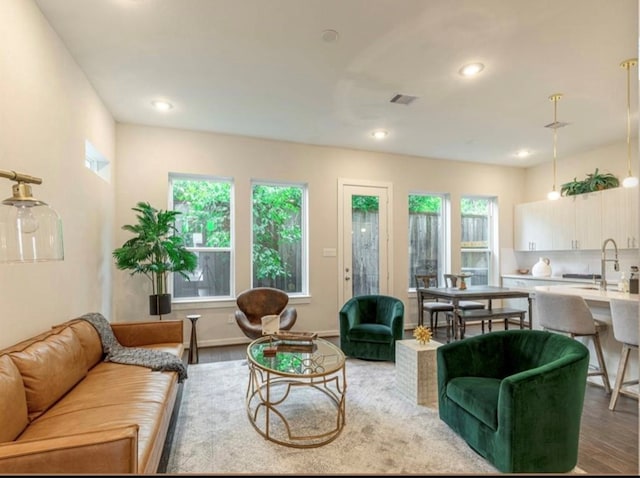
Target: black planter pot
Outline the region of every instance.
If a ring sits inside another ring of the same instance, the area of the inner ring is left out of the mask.
[[[154,295],[149,295],[149,305],[150,315],[165,315],[171,313],[171,294],[159,294]]]

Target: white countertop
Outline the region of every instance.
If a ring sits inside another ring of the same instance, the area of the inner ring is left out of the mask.
[[[603,302],[609,302],[611,298],[638,301],[640,297],[638,294],[623,293],[616,290],[599,290],[598,285],[594,286],[590,284],[568,284],[566,285],[561,285],[537,286],[533,287],[532,291],[535,296],[535,291],[539,291],[563,294],[578,295],[587,300]]]
[[[593,283],[592,279],[565,278],[558,276],[540,277],[529,274],[503,274],[502,277],[506,278],[510,278],[531,280],[535,280],[543,282],[553,281],[573,283]]]

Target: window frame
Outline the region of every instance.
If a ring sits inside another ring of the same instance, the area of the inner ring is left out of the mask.
[[[254,212],[253,203],[255,186],[290,187],[295,187],[300,188],[302,192],[300,209],[301,215],[300,225],[301,229],[300,249],[301,259],[301,268],[300,272],[301,276],[301,290],[295,292],[285,291],[290,298],[303,297],[307,297],[310,295],[309,288],[309,218],[308,206],[309,202],[309,192],[308,183],[302,182],[256,179],[252,179],[250,185],[250,246],[249,250],[250,256],[250,275],[251,287],[257,287],[254,283],[254,262],[253,258],[254,242],[254,235],[253,231],[254,223]]]
[[[408,223],[411,214],[409,210],[409,200],[411,196],[427,196],[440,198],[441,202],[439,238],[440,244],[438,258],[437,258],[439,265],[438,284],[443,285],[444,273],[450,269],[450,241],[448,241],[450,226],[450,204],[449,206],[450,197],[448,193],[419,191],[409,191],[407,195],[407,217]],[[416,287],[414,283],[414,274],[410,271],[411,263],[409,251],[408,251],[409,283],[408,292],[416,292]],[[408,239],[410,239],[409,223],[407,230]]]
[[[228,183],[230,187],[229,196],[229,235],[229,247],[187,247],[188,250],[195,252],[229,252],[229,295],[223,295],[195,296],[189,297],[175,297],[174,290],[175,277],[173,273],[169,282],[169,290],[172,295],[172,303],[178,304],[212,302],[227,302],[231,300],[235,300],[235,259],[236,255],[235,238],[235,184],[233,178],[220,176],[177,173],[169,172],[169,178],[168,199],[169,209],[174,210],[173,191],[173,180],[188,180],[205,182]]]
[[[498,253],[498,247],[497,240],[498,236],[497,205],[498,198],[496,196],[482,195],[467,195],[463,194],[460,198],[460,203],[459,207],[460,213],[460,268],[461,272],[465,272],[468,268],[462,267],[463,259],[462,257],[465,252],[483,252],[487,254],[487,285],[495,284],[495,278]],[[484,200],[488,201],[487,226],[487,247],[483,248],[475,248],[463,247],[462,238],[462,199],[479,200]],[[474,284],[472,277],[471,284]]]

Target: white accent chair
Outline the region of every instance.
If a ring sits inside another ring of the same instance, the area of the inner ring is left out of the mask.
[[[639,383],[638,378],[626,381],[624,381],[631,350],[638,351],[639,321],[639,302],[636,300],[610,299],[610,305],[613,331],[615,339],[623,344],[615,382],[609,406],[609,410],[614,410],[620,394],[639,399],[638,393],[628,388]]]
[[[540,325],[543,329],[568,335],[572,337],[588,337],[592,339],[598,362],[598,368],[594,370],[590,367],[589,376],[601,376],[606,393],[611,393],[611,387],[607,371],[600,339],[600,332],[608,327],[606,323],[594,319],[591,310],[583,297],[575,295],[536,291],[535,298]]]

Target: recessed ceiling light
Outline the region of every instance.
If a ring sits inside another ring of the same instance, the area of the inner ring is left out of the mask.
[[[375,130],[377,131],[373,131],[371,134],[375,139],[380,140],[386,138],[388,135],[388,131],[384,130]]]
[[[468,64],[462,67],[459,71],[459,73],[463,76],[473,76],[479,73],[484,69],[484,65],[481,63],[471,63],[473,64]]]
[[[530,151],[526,150],[521,150],[517,152],[516,155],[519,158],[524,158],[528,157],[531,153]]]
[[[321,36],[322,40],[329,43],[337,41],[339,35],[337,31],[331,29],[327,29],[322,32]]]
[[[160,111],[167,111],[173,108],[172,104],[166,101],[162,100],[155,100],[157,101],[152,101],[152,104],[154,108]]]

